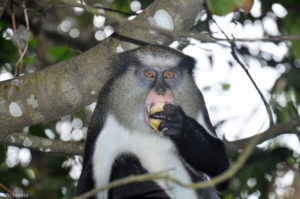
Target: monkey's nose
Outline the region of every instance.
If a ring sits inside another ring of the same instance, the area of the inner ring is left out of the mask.
[[[166,88],[164,87],[157,87],[159,88],[155,88],[155,92],[159,95],[164,95],[166,91]]]

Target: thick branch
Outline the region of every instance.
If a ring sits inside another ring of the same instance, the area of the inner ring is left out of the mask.
[[[120,45],[123,49],[127,50],[135,46],[133,46],[113,38],[108,38],[92,49],[78,56],[31,74],[26,75],[12,80],[6,81],[0,83],[0,140],[10,133],[22,128],[22,127],[40,123],[44,123],[61,117],[95,101],[97,93],[111,76],[110,61],[112,54],[116,53],[116,48]],[[194,0],[187,1],[181,0],[175,0],[171,1],[165,0],[160,0],[153,3],[139,16],[134,19],[137,22],[144,23],[148,23],[148,18],[154,15],[157,10],[163,9],[171,16],[174,26],[174,31],[183,31],[192,26],[198,13],[202,8],[202,1]],[[129,35],[137,39],[151,43],[160,43],[166,45],[172,42],[168,37],[153,33],[142,28],[137,27],[129,23],[124,23],[120,25],[118,33],[125,35]]]
[[[65,142],[57,140],[50,140],[50,139],[33,136],[26,135],[21,133],[13,133],[8,136],[0,143],[8,145],[16,146],[21,147],[25,147],[36,150],[40,150],[71,155],[82,155],[83,153],[84,144],[77,142]],[[230,141],[224,140],[227,151],[232,154],[236,154],[240,150],[245,148],[252,138],[261,136],[258,141],[258,145],[259,144],[265,141],[276,137],[283,134],[291,133],[300,135],[299,126],[300,128],[300,118],[295,118],[283,124],[273,126],[264,132],[254,136],[247,138],[234,141]],[[33,143],[29,146],[27,146],[28,143]],[[44,147],[46,142],[46,148]]]

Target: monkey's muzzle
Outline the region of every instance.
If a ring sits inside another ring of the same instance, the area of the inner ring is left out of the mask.
[[[161,112],[164,111],[163,106],[167,104],[174,104],[174,98],[171,91],[168,88],[165,93],[165,94],[162,95],[157,93],[153,88],[149,93],[147,97],[146,96],[144,111],[145,122],[156,132],[160,135],[163,135],[163,131],[167,129],[162,129],[164,130],[160,131],[158,129],[162,121],[161,119],[154,119],[149,116],[157,112]]]

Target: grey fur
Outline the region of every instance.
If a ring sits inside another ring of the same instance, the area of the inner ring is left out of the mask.
[[[146,96],[150,89],[145,89],[141,87],[136,79],[135,73],[136,67],[147,67],[159,70],[163,70],[170,69],[174,67],[179,67],[182,71],[182,80],[178,87],[171,90],[175,100],[175,104],[181,106],[184,112],[196,121],[200,114],[204,121],[197,121],[204,126],[211,135],[216,136],[216,134],[211,124],[202,94],[197,87],[192,74],[192,70],[194,67],[194,59],[173,49],[150,45],[120,54],[120,61],[114,62],[114,67],[117,68],[121,66],[125,72],[121,73],[115,80],[112,87],[112,93],[109,99],[112,104],[113,112],[116,113],[118,121],[130,129],[136,129],[137,126],[144,131],[147,129],[147,131],[151,132],[150,127],[140,120],[143,119],[144,105]],[[186,65],[185,59],[191,61],[190,65]]]

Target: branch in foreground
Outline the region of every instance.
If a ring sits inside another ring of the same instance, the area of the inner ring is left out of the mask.
[[[178,185],[183,187],[195,189],[206,188],[213,186],[230,178],[237,173],[244,164],[250,155],[260,139],[261,135],[257,136],[252,138],[251,141],[247,143],[247,146],[243,153],[238,157],[237,161],[233,163],[231,167],[225,172],[220,175],[210,179],[206,181],[202,181],[195,183],[188,184],[181,181],[167,174],[160,174],[167,171],[163,171],[155,173],[151,173],[139,175],[135,175],[116,180],[111,182],[105,186],[94,189],[78,197],[73,198],[76,199],[85,199],[105,190],[109,189],[134,182],[140,182],[152,180],[166,180],[174,183]]]
[[[12,133],[3,140],[2,143],[6,145],[10,145],[14,146],[30,148],[30,149],[37,150],[44,152],[51,152],[64,154],[71,155],[82,155],[83,153],[84,147],[84,143],[74,142],[69,141],[67,142],[62,141],[58,140],[51,140],[47,138],[45,138],[29,135],[22,133]]]

